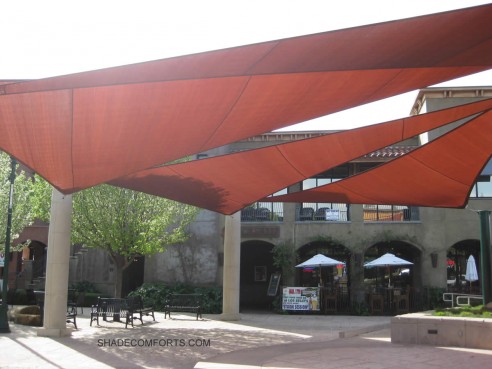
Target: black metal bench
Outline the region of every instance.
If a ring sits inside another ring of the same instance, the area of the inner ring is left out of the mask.
[[[129,310],[133,317],[133,319],[139,319],[143,325],[143,321],[142,319],[144,315],[147,316],[152,316],[154,322],[155,321],[154,308],[152,307],[145,307],[141,296],[133,296],[128,298],[127,297]]]
[[[92,322],[96,321],[99,326],[99,318],[101,318],[105,321],[107,321],[109,316],[115,322],[125,323],[125,329],[130,323],[133,328],[133,321],[134,319],[132,311],[129,309],[129,305],[127,299],[119,298],[104,298],[98,297],[97,305],[93,305],[91,308],[90,321],[90,326],[92,326]]]
[[[45,295],[45,291],[33,291],[33,293],[35,297],[36,303],[39,307],[41,319],[41,323],[43,324],[44,320],[44,311]],[[77,306],[75,305],[71,305],[67,303],[66,322],[66,323],[70,323],[74,325],[75,329],[78,329],[76,321],[77,313]]]
[[[171,312],[189,312],[196,313],[196,319],[201,318],[202,302],[202,294],[171,294],[168,299],[165,305],[164,309],[165,315],[165,319],[168,314],[171,319]]]

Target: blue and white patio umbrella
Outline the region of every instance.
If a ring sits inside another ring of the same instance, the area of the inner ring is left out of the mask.
[[[391,268],[389,267],[396,266],[413,265],[413,263],[403,259],[395,256],[395,255],[390,253],[386,253],[380,257],[363,265],[368,268],[375,267],[386,267]],[[388,287],[391,287],[391,273],[390,271],[388,283]]]
[[[296,268],[314,268],[319,267],[320,269],[320,283],[322,286],[321,273],[321,267],[330,266],[335,266],[341,264],[345,265],[345,263],[328,257],[322,254],[318,254],[300,264],[296,265]]]

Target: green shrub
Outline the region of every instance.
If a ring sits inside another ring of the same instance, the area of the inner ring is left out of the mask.
[[[478,306],[466,306],[451,308],[442,309],[438,309],[432,313],[435,316],[445,316],[462,317],[485,318],[492,318],[492,313],[488,311],[482,304]]]
[[[423,310],[430,310],[442,308],[446,305],[445,304],[442,298],[444,292],[447,290],[443,288],[431,287],[424,288],[423,292]]]
[[[351,306],[351,315],[367,316],[371,315],[370,313],[369,306],[364,302],[353,302]]]
[[[95,292],[87,292],[85,293],[84,302],[84,307],[89,307],[93,305],[97,305],[97,301],[98,297],[109,297],[111,296]]]
[[[8,298],[7,302],[10,304],[21,305],[28,305],[29,303],[33,303],[32,301],[28,301],[28,298],[25,289],[17,289],[15,292],[14,296],[10,295]]]
[[[218,314],[222,312],[222,287],[197,287],[181,284],[170,286],[158,283],[157,284],[147,283],[137,289],[129,293],[129,296],[138,296],[142,297],[145,306],[153,306],[156,311],[163,311],[166,301],[171,294],[189,294],[194,293],[203,295],[203,313],[214,314]]]
[[[90,292],[97,293],[98,291],[94,283],[87,281],[81,281],[74,284],[70,287],[78,292]]]

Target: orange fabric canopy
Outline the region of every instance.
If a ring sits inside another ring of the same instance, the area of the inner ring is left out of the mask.
[[[464,207],[467,203],[470,191],[477,177],[492,156],[492,111],[488,110],[459,127],[421,147],[401,157],[362,173],[324,186],[281,196],[269,197],[267,201],[282,202],[329,202],[359,204],[397,204],[415,206],[450,207]]]
[[[393,144],[455,121],[465,118],[488,109],[492,109],[492,98],[487,100],[380,124],[259,149],[146,170],[111,181],[110,184],[173,199],[225,214],[231,214],[263,197],[324,171],[375,150]]]
[[[476,7],[396,21],[341,30],[126,66],[45,79],[0,85],[0,147],[45,178],[63,193],[69,193],[244,138],[443,81],[488,69],[492,66],[492,4]]]

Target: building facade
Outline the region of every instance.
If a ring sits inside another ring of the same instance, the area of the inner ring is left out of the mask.
[[[473,254],[480,270],[480,222],[476,210],[492,210],[492,184],[486,171],[478,178],[466,209],[447,209],[403,206],[398,204],[379,205],[320,203],[255,203],[241,211],[241,239],[240,302],[242,307],[270,307],[275,297],[266,295],[271,274],[279,271],[274,265],[274,248],[281,245],[294,247],[297,264],[320,252],[346,264],[318,270],[305,270],[292,266],[293,274],[281,278],[281,286],[308,286],[318,284],[321,276],[325,288],[338,291],[340,310],[350,309],[354,303],[361,304],[368,301],[368,294],[387,283],[390,274],[393,285],[411,292],[416,309],[420,306],[418,300],[430,290],[457,289],[480,290],[480,282],[468,286],[463,280],[464,270],[468,256]],[[123,287],[123,295],[144,282],[155,283],[205,285],[222,285],[223,273],[224,216],[210,211],[202,211],[191,226],[191,237],[185,244],[169,247],[167,252],[139,259],[127,273]],[[284,193],[320,186],[372,168],[409,152],[444,133],[451,126],[430,132],[427,136],[419,136],[369,154],[284,189]],[[71,282],[92,281],[102,292],[109,293],[113,290],[114,272],[109,258],[101,250],[85,250],[73,247],[70,276]],[[433,88],[421,90],[412,108],[411,115],[433,111],[474,101],[492,96],[492,88]],[[316,136],[327,132],[276,132],[258,136],[207,152],[201,153],[198,157],[219,155]],[[364,269],[364,263],[389,252],[413,263],[410,267],[374,270]],[[26,260],[33,257],[34,251],[30,256],[25,252]]]

